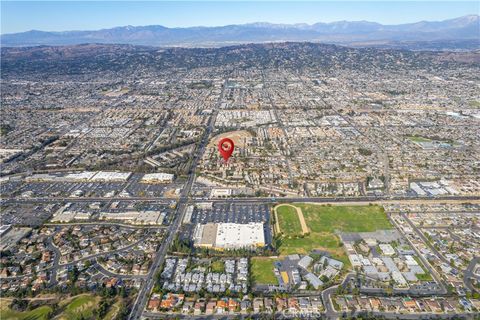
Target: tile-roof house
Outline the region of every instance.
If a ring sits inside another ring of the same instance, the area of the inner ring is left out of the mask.
[[[160,305],[160,296],[158,295],[153,295],[150,299],[148,303],[147,308],[149,310],[158,310],[158,309]]]

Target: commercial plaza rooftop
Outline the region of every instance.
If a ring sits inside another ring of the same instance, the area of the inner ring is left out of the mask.
[[[196,246],[231,249],[238,248],[265,246],[265,240],[263,223],[256,223],[252,222],[247,224],[227,223],[216,223],[198,224],[194,233],[194,242]]]

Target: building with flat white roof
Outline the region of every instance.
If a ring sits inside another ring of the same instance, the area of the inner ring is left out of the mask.
[[[57,213],[52,217],[51,222],[69,222],[75,220],[75,215],[76,217],[77,212],[73,211],[69,211],[65,210]]]
[[[227,188],[215,188],[211,190],[210,198],[216,198],[227,197],[231,196],[232,192],[232,190]]]
[[[128,211],[124,212],[102,212],[98,215],[100,219],[109,220],[134,220],[138,217],[139,213],[138,211]]]
[[[246,224],[228,223],[216,223],[198,224],[194,230],[193,237],[194,245],[201,247],[211,247],[219,249],[256,248],[265,246],[265,240],[263,223],[252,223],[254,222]]]
[[[308,268],[313,261],[313,260],[314,259],[309,256],[304,256],[298,263],[298,265],[304,269],[308,269]]]
[[[1,236],[7,233],[12,227],[12,225],[1,225],[0,228],[0,236]]]
[[[83,171],[81,172],[70,173],[68,174],[62,179],[69,181],[86,181],[90,180],[93,176],[95,176],[97,172],[91,171]]]
[[[196,203],[196,207],[200,209],[212,209],[213,207],[213,203],[211,202],[198,202],[200,203]]]
[[[351,254],[348,256],[353,267],[361,267],[362,265],[360,256],[356,254]]]
[[[215,247],[215,243],[217,235],[217,231],[218,225],[214,223],[208,223],[206,224],[197,224],[193,235],[194,245],[200,247],[206,247],[208,248]]]
[[[141,181],[143,183],[169,183],[173,182],[174,178],[174,174],[164,173],[153,173],[149,174],[145,174],[142,178]]]
[[[156,211],[140,211],[134,223],[139,224],[146,224],[151,225],[158,224],[162,224],[163,220],[162,215],[160,212]]]
[[[129,172],[125,172],[109,171],[98,171],[90,180],[90,181],[99,182],[103,181],[107,182],[112,181],[127,181],[131,175],[133,173]]]
[[[165,213],[157,211],[127,211],[123,212],[101,212],[99,215],[99,219],[106,220],[118,220],[123,221],[128,223],[144,225],[151,225],[162,224],[165,217]]]
[[[185,215],[183,221],[184,224],[190,223],[191,221],[192,216],[194,209],[195,208],[191,205],[187,207]]]
[[[383,253],[383,254],[387,256],[391,256],[395,254],[395,251],[393,247],[389,244],[379,244],[379,247]]]
[[[393,271],[391,274],[393,280],[400,286],[407,286],[408,284],[407,282],[401,273],[402,272],[397,271]]]
[[[246,224],[226,223],[218,223],[217,234],[215,246],[219,248],[233,249],[237,248],[260,247],[265,246],[263,223],[250,223]]]
[[[89,220],[92,216],[92,212],[77,212],[75,216],[75,220]]]

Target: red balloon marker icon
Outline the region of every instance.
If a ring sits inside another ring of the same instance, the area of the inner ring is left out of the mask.
[[[224,138],[219,141],[218,146],[219,151],[224,159],[226,163],[233,152],[234,148],[234,143],[231,139],[227,138]]]

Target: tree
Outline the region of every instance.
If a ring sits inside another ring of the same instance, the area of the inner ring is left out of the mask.
[[[74,266],[72,270],[70,272],[69,270],[68,276],[69,280],[73,285],[77,280],[79,275],[79,271],[77,267],[78,266]]]
[[[339,285],[336,290],[336,294],[338,295],[342,295],[344,292],[343,287],[340,285]]]
[[[107,314],[110,304],[109,302],[104,296],[100,302],[99,306],[97,310],[97,313],[99,318],[102,318]]]
[[[11,303],[10,306],[11,309],[17,311],[25,311],[28,305],[28,301],[27,300],[14,298]]]
[[[121,287],[119,293],[119,294],[122,298],[126,298],[128,295],[127,291],[126,291],[125,287]]]

